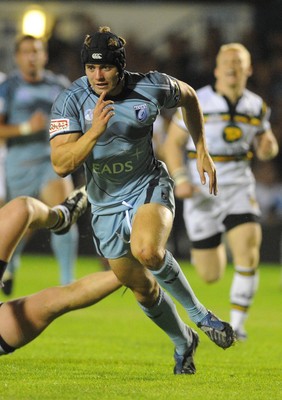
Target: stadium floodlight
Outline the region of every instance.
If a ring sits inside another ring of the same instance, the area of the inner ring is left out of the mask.
[[[24,34],[31,35],[37,38],[41,38],[45,36],[46,32],[46,15],[43,10],[37,9],[30,9],[24,13],[22,25],[22,33]]]

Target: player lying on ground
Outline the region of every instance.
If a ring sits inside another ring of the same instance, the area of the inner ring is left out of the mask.
[[[0,355],[10,353],[33,340],[56,318],[70,311],[94,304],[119,288],[121,285],[111,270],[92,274],[68,285],[49,288],[28,296],[2,303],[0,307]],[[0,249],[0,283],[6,266],[12,255],[19,241],[28,229],[47,228],[59,233],[69,228],[86,209],[87,205],[87,199],[84,188],[73,192],[64,203],[54,208],[50,208],[36,199],[28,197],[20,197],[13,200],[0,209],[0,236],[1,240]]]

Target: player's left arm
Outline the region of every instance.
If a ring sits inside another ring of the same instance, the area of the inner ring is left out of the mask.
[[[206,183],[206,179],[205,174],[208,174],[209,178],[209,190],[211,194],[217,194],[217,183],[215,166],[210,156],[207,148],[204,130],[204,122],[203,115],[197,95],[194,89],[186,83],[178,80],[181,95],[178,106],[180,106],[182,110],[183,118],[185,124],[194,142],[197,152],[197,165],[202,185]]]
[[[270,129],[265,131],[265,132],[261,134],[256,136],[254,140],[254,146],[257,158],[260,160],[265,161],[270,160],[277,156],[279,150],[279,146],[276,138],[271,129]]]

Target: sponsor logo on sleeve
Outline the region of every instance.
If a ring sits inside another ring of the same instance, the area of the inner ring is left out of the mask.
[[[49,133],[51,137],[52,136],[55,134],[67,131],[69,130],[69,119],[52,119],[50,125]]]

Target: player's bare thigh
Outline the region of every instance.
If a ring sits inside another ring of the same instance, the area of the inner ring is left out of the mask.
[[[138,208],[133,220],[131,238],[131,250],[134,257],[138,259],[140,263],[146,266],[150,269],[158,269],[161,265],[164,258],[166,245],[168,238],[172,228],[173,220],[172,212],[164,206],[157,203],[149,203]]]
[[[231,251],[234,264],[237,265],[256,268],[258,264],[259,260],[259,256],[261,243],[262,239],[262,233],[260,224],[255,222],[251,222],[247,223],[241,224],[232,229],[228,231],[227,236],[228,243]]]
[[[59,178],[58,176],[58,179],[52,180],[47,183],[41,191],[40,194],[40,200],[49,206],[52,207],[64,201],[65,199],[71,192],[74,188],[72,180],[70,177],[64,178]]]
[[[216,247],[204,249],[191,249],[192,262],[195,267],[198,274],[205,282],[210,283],[215,282],[220,279],[221,279],[224,273],[227,261],[226,251],[223,242]]]

